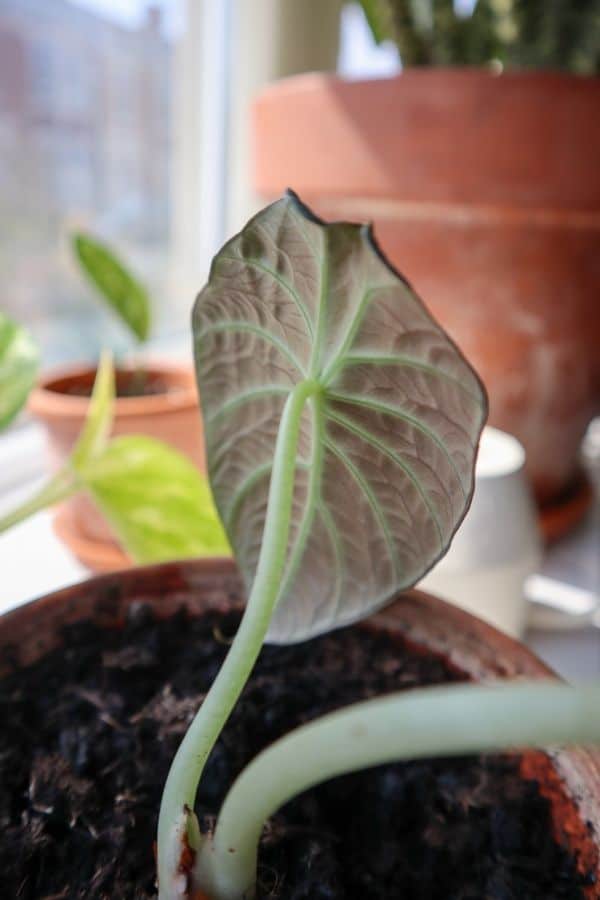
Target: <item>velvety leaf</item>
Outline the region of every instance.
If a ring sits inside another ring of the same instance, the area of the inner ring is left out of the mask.
[[[129,435],[114,439],[100,455],[78,470],[80,477],[128,552],[138,563],[211,555],[230,555],[230,549],[213,502],[208,482],[187,458],[170,447],[149,437]]]
[[[145,341],[149,336],[151,321],[151,309],[149,297],[144,287],[117,257],[107,245],[86,234],[79,233],[73,236],[73,249],[84,273],[103,299],[113,310],[140,341]]]
[[[27,331],[0,312],[0,428],[7,426],[14,418],[26,402],[29,393],[35,382],[38,368],[39,356],[37,347],[33,339]]]
[[[285,576],[269,637],[278,641],[299,640],[356,619],[386,602],[397,591],[415,584],[443,554],[468,507],[472,493],[476,449],[486,415],[486,396],[479,379],[403,278],[385,261],[369,227],[345,223],[323,224],[291,193],[254,217],[214,258],[209,281],[194,306],[194,327],[197,374],[204,416],[210,477],[215,500],[248,588],[253,581],[261,544],[276,437],[285,400],[295,385],[304,380],[318,381],[322,392],[305,406],[296,461],[293,518]]]

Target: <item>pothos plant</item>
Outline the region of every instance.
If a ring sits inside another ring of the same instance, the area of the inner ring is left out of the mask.
[[[86,491],[101,511],[132,558],[138,562],[152,562],[193,556],[229,555],[229,546],[215,510],[208,483],[190,461],[172,448],[150,437],[132,434],[109,440],[114,408],[114,372],[110,355],[105,354],[100,362],[87,417],[81,433],[66,463],[35,493],[17,508],[0,516],[0,534],[33,514],[82,491]],[[11,422],[25,402],[36,377],[38,353],[35,343],[26,330],[0,313],[0,430]]]
[[[94,236],[85,232],[79,231],[72,234],[72,248],[81,271],[98,296],[117,317],[139,344],[145,343],[150,336],[152,325],[152,310],[148,292],[139,279],[107,244]]]
[[[361,703],[307,725],[279,741],[254,760],[229,791],[212,834],[202,834],[192,808],[203,768],[265,641],[295,642],[355,621],[386,603],[400,590],[415,584],[446,550],[471,501],[477,445],[487,412],[486,394],[476,374],[404,280],[383,257],[369,226],[320,222],[292,192],[257,215],[214,258],[208,283],[197,299],[193,319],[197,373],[205,425],[209,471],[215,500],[247,589],[246,609],[229,653],[176,754],[164,790],[158,829],[159,900],[208,897],[212,900],[240,900],[254,896],[258,841],[265,818],[296,793],[329,777],[363,767],[422,754],[447,754],[528,744],[600,739],[599,688],[578,691],[557,684],[427,689]]]
[[[0,311],[0,430],[8,426],[21,410],[36,380],[39,362],[39,352],[35,342],[27,330]]]

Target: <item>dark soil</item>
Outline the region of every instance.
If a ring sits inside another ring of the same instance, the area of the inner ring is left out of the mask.
[[[115,377],[115,391],[117,398],[128,398],[146,396],[152,396],[178,391],[178,387],[167,380],[158,373],[150,372],[143,369],[133,371],[125,370],[116,370]],[[60,380],[54,384],[48,386],[49,390],[70,396],[91,397],[96,372],[89,372],[75,378],[71,377]]]
[[[178,741],[225,655],[227,638],[236,628],[237,614],[208,616],[190,623],[184,614],[158,626],[145,609],[137,609],[124,630],[100,631],[88,623],[67,629],[65,647],[26,670],[10,675],[0,686],[0,834],[0,897],[9,900],[143,900],[154,896],[153,842],[161,788]],[[261,853],[259,898],[294,900],[378,900],[401,897],[405,900],[573,900],[584,897],[574,861],[552,840],[548,802],[539,795],[536,783],[519,778],[517,758],[493,757],[387,766],[335,780],[309,792],[287,806],[266,827]],[[251,680],[208,765],[198,803],[199,816],[213,816],[236,774],[261,748],[292,727],[340,704],[394,689],[457,679],[440,661],[411,651],[384,635],[352,627],[292,648],[265,647]]]

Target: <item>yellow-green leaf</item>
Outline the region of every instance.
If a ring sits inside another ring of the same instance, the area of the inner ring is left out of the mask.
[[[0,312],[0,428],[7,426],[14,418],[25,403],[36,378],[39,360],[38,349],[31,335],[22,327]]]
[[[208,482],[188,459],[170,447],[147,436],[125,436],[113,440],[100,456],[79,470],[80,477],[126,549],[135,561],[141,563],[192,557],[230,555],[230,548],[214,505]]]
[[[88,411],[84,425],[71,456],[71,463],[76,470],[104,450],[111,429],[113,418],[115,390],[115,379],[111,353],[104,352],[98,367]]]

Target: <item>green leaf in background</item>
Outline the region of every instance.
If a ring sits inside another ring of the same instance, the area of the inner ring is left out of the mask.
[[[188,459],[168,446],[149,437],[128,435],[113,440],[100,456],[79,470],[80,477],[126,549],[135,561],[141,563],[190,557],[230,555],[230,548],[215,508],[207,481]]]
[[[24,405],[36,379],[39,361],[39,352],[34,340],[27,331],[0,312],[0,429],[6,427],[14,418]]]
[[[87,234],[77,233],[73,236],[73,249],[83,271],[105,301],[121,319],[139,341],[146,341],[149,335],[151,324],[151,308],[148,294],[144,287],[117,257],[111,249],[105,244]]]
[[[214,258],[208,283],[197,299],[193,321],[198,384],[203,409],[210,477],[216,503],[248,590],[255,577],[267,511],[279,498],[269,496],[274,459],[281,464],[276,445],[288,396],[304,396],[293,470],[291,523],[285,569],[269,634],[271,641],[299,640],[356,620],[389,600],[397,591],[415,584],[446,550],[469,505],[472,494],[475,455],[487,411],[486,393],[474,371],[405,281],[382,256],[369,226],[320,222],[292,192],[254,217]]]
[[[389,20],[390,16],[385,4],[385,0],[359,0],[359,3],[362,8],[369,27],[375,42],[378,45],[391,37]]]

